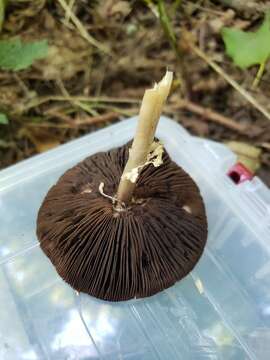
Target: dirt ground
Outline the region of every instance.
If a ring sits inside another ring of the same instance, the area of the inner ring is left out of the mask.
[[[10,123],[0,126],[0,169],[77,137],[137,113],[144,89],[160,79],[167,67],[176,73],[172,92],[164,113],[184,126],[193,134],[223,142],[233,140],[256,146],[262,152],[258,165],[258,174],[270,186],[270,118],[266,118],[270,111],[270,60],[257,89],[251,88],[258,69],[256,65],[246,70],[238,69],[226,54],[220,31],[224,25],[245,30],[256,30],[262,21],[266,10],[270,7],[270,1],[229,0],[209,1],[156,1],[80,0],[25,0],[15,1],[11,0],[7,4],[5,18],[0,36],[4,39],[20,36],[23,41],[47,39],[49,43],[49,53],[46,59],[37,61],[29,69],[17,72],[0,71],[0,112],[7,114]],[[236,89],[229,83],[234,81],[240,85],[240,89]],[[245,99],[246,90],[251,98]]]

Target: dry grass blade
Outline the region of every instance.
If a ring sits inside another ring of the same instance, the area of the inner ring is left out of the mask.
[[[107,53],[109,53],[109,49],[98,41],[88,33],[84,26],[64,0],[57,0],[65,11],[67,15],[77,28],[82,37],[86,40],[92,45],[99,49],[101,51]]]
[[[270,120],[270,113],[260,104],[258,102],[251,94],[242,87],[226,73],[224,71],[220,66],[213,61],[202,51],[196,46],[190,42],[188,45],[191,49],[213,69],[220,75],[236,90],[251,104],[259,111],[269,120]]]
[[[67,26],[70,21],[70,15],[71,13],[76,0],[70,0],[68,5],[69,9],[69,11],[66,11],[66,13],[64,22],[65,26],[66,24]]]
[[[102,96],[98,97],[84,96],[67,96],[58,95],[54,96],[43,96],[35,98],[32,100],[28,101],[28,103],[24,105],[22,105],[22,112],[24,112],[41,105],[51,101],[61,102],[65,102],[66,101],[71,102],[71,103],[76,101],[90,103],[108,103],[131,104],[139,104],[140,102],[139,100],[126,98],[119,98]]]
[[[53,123],[49,122],[35,123],[30,123],[27,125],[28,127],[45,128],[53,128],[66,129],[75,128],[92,125],[100,124],[108,122],[119,119],[120,115],[114,112],[108,112],[108,113],[90,117],[83,119],[71,120],[73,119],[63,116],[63,115],[56,112],[50,114],[60,118],[66,122],[62,124]]]
[[[92,115],[96,115],[96,113],[92,108],[92,107],[87,104],[85,104],[77,100],[74,100],[69,102],[76,107],[78,107],[80,108],[86,112]],[[56,81],[64,97],[70,97],[70,95],[66,89],[62,80],[60,79],[62,78],[57,78]]]

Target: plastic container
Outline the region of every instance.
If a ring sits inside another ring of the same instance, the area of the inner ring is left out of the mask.
[[[134,117],[25,161],[0,172],[0,360],[36,360],[93,359],[120,360],[229,359],[243,360],[250,359],[270,360],[270,192],[258,178],[236,185],[226,174],[237,159],[224,145],[191,137],[182,127],[163,117],[158,128],[157,135],[164,143],[172,158],[187,170],[199,185],[206,204],[209,224],[209,234],[207,246],[201,259],[191,274],[171,288],[149,298],[119,303],[103,302],[84,294],[79,295],[60,279],[48,259],[40,250],[35,233],[37,211],[46,192],[62,173],[87,155],[121,145],[133,136],[136,123]]]

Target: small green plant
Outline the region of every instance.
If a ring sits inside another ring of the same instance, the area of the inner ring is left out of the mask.
[[[5,9],[7,1],[5,0],[0,0],[0,32],[1,32],[5,16]]]
[[[6,115],[5,114],[0,112],[0,125],[6,125],[10,122],[9,121]]]
[[[5,70],[10,70],[17,71],[25,69],[32,65],[35,60],[43,58],[47,56],[48,52],[48,47],[47,40],[24,43],[21,42],[20,37],[15,39],[7,40],[0,40],[0,69]]]
[[[228,28],[226,27],[222,29],[222,37],[225,44],[226,49],[226,53],[233,59],[234,64],[238,66],[243,69],[247,68],[254,65],[260,65],[254,84],[256,86],[260,80],[263,74],[266,63],[270,57],[270,11],[265,16],[265,18],[262,24],[257,31],[253,32],[248,32],[232,28]]]

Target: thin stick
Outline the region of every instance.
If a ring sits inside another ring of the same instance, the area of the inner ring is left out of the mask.
[[[90,117],[86,119],[80,120],[75,120],[74,122],[75,126],[91,125],[99,123],[109,122],[110,121],[119,119],[119,114],[118,114],[114,112],[107,112],[109,113],[99,115],[97,116]]]
[[[66,128],[70,129],[71,128],[75,128],[92,125],[98,124],[102,124],[106,122],[108,122],[119,119],[119,114],[112,112],[95,116],[80,120],[74,120],[64,115],[57,112],[51,112],[51,114],[56,116],[65,121],[66,121],[66,124],[59,124],[46,122],[38,123],[28,123],[27,126],[34,127],[55,128]]]
[[[132,170],[137,168],[145,163],[152,143],[153,142],[155,133],[162,109],[170,90],[173,76],[172,72],[167,71],[162,80],[151,89],[146,90],[142,102],[139,115],[139,119],[136,131],[131,149],[130,148],[129,158],[124,170],[117,192],[117,200],[127,205],[131,199],[134,190],[136,186],[136,182],[132,182],[124,176]]]
[[[203,52],[196,46],[190,43],[187,45],[201,58],[210,66],[220,75],[233,87],[249,102],[259,111],[269,120],[270,120],[270,114],[262,105],[258,103],[256,99],[248,92],[243,88],[234,80],[227,74],[224,71],[220,66],[213,61]]]
[[[247,126],[240,123],[238,123],[232,119],[224,116],[216,112],[209,108],[205,108],[192,102],[185,99],[180,101],[180,107],[190,111],[203,117],[204,118],[208,119],[208,120],[219,124],[223,126],[243,134],[247,132]]]
[[[51,95],[53,96],[44,96],[35,98],[32,100],[28,101],[28,103],[23,106],[22,110],[25,112],[34,107],[36,107],[48,102],[53,101],[61,102],[70,101],[68,102],[77,101],[85,102],[104,103],[109,103],[138,104],[140,100],[125,98],[118,98],[101,96],[97,97],[85,96],[72,96],[66,97],[68,96]]]

